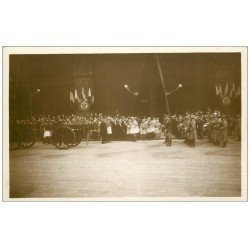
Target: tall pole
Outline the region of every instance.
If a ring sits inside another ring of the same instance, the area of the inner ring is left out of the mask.
[[[160,76],[161,81],[164,92],[166,105],[167,114],[170,116],[170,111],[168,102],[167,93],[164,82],[164,80],[161,67],[160,64],[158,54],[155,54],[157,65]]]

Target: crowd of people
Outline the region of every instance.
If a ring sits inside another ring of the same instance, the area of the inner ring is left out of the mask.
[[[165,115],[162,117],[137,117],[133,116],[129,117],[118,115],[111,116],[99,114],[90,114],[84,115],[78,114],[54,116],[46,115],[40,115],[37,119],[33,117],[31,120],[19,120],[15,122],[18,124],[31,124],[36,125],[39,129],[43,131],[43,136],[48,137],[52,136],[53,130],[53,125],[58,124],[84,126],[86,127],[88,131],[91,131],[92,139],[100,140],[103,144],[111,142],[113,140],[125,140],[134,142],[138,140],[158,140],[165,137],[166,146],[172,146],[172,138],[184,139],[185,143],[191,147],[195,147],[195,141],[198,139],[202,140],[206,137],[215,145],[226,147],[228,139],[228,136],[235,135],[240,141],[241,133],[241,119],[240,115],[223,115],[216,109],[213,113],[209,108],[206,112],[198,111],[194,113],[187,113],[183,115]]]

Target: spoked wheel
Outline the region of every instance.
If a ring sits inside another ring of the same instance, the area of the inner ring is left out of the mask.
[[[32,146],[33,146],[36,141],[36,130],[33,128],[24,128],[26,129],[22,129],[22,137],[21,146],[24,148],[28,148]]]
[[[83,136],[82,131],[81,129],[76,129],[72,130],[74,131],[76,138],[75,143],[70,146],[73,147],[74,147],[80,144],[82,140]]]
[[[20,147],[22,138],[20,131],[14,128],[12,128],[10,129],[9,138],[9,149],[12,150],[18,149]]]
[[[53,145],[55,146],[59,149],[64,150],[70,148],[76,142],[76,138],[75,134],[72,129],[68,127],[62,126],[63,127],[59,127],[54,131],[53,132],[53,139],[52,137]]]

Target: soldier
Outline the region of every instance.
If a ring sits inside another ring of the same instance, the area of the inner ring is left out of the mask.
[[[178,128],[178,120],[176,115],[173,115],[172,118],[170,116],[171,122],[171,133],[176,137],[178,137],[179,134],[177,133],[179,133]]]
[[[197,125],[197,133],[198,139],[202,139],[201,140],[204,138],[203,133],[203,125],[204,125],[203,121],[201,117],[197,117],[197,121],[196,119]]]
[[[116,125],[117,135],[117,139],[120,140],[124,139],[125,136],[124,135],[123,126],[122,119],[117,119]]]
[[[171,124],[171,118],[169,116],[165,116],[164,120],[165,134],[166,135],[165,142],[167,146],[171,146],[172,142]]]
[[[107,142],[107,129],[106,120],[104,117],[101,121],[100,126],[100,135],[102,142],[102,144],[106,144]]]
[[[214,144],[214,145],[218,146],[216,145],[219,145],[219,136],[218,138],[219,128],[218,118],[215,113],[213,120],[212,126],[211,137]]]
[[[237,115],[236,120],[235,129],[235,133],[239,142],[241,139],[241,119],[240,115]]]
[[[197,135],[196,122],[194,115],[191,115],[189,130],[188,137],[190,147],[193,147],[191,148],[195,147],[195,140],[197,139]]]
[[[184,138],[184,142],[188,145],[190,144],[189,137],[189,135],[190,121],[191,123],[189,115],[186,115],[184,119],[184,126],[182,132],[182,137]]]
[[[222,147],[226,147],[227,145],[228,139],[228,135],[227,130],[228,124],[226,118],[226,117],[227,116],[223,115],[219,122],[220,122],[219,131],[219,136],[220,146]]]

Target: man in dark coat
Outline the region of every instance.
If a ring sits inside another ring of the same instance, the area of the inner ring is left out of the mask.
[[[225,115],[223,115],[222,119],[220,119],[219,133],[219,137],[220,145],[221,147],[225,147],[227,146],[228,138],[228,134],[227,129],[228,125]]]
[[[190,147],[193,148],[195,147],[195,140],[197,140],[197,136],[196,121],[193,115],[191,117],[189,129],[188,139],[190,144]]]
[[[119,140],[123,140],[125,136],[124,133],[123,128],[123,124],[121,119],[117,119],[116,125],[117,133],[117,139]]]
[[[107,127],[106,120],[104,118],[101,120],[100,127],[100,136],[102,141],[102,145],[103,144],[107,143]]]
[[[164,119],[165,134],[166,138],[165,136],[165,142],[167,146],[171,146],[172,142],[172,121],[170,116],[165,116]]]

